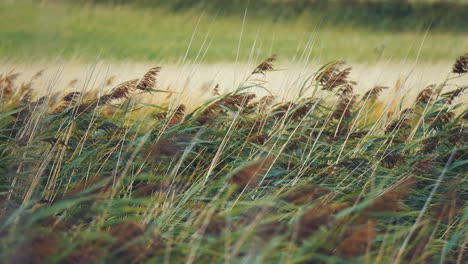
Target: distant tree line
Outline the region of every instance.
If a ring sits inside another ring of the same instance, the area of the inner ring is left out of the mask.
[[[377,30],[381,29],[390,30],[422,30],[429,27],[433,30],[464,31],[468,30],[468,16],[466,10],[468,10],[468,1],[454,0],[325,0],[76,0],[61,0],[76,3],[115,4],[127,4],[125,5],[164,7],[175,12],[191,10],[202,10],[220,15],[242,15],[248,7],[249,15],[273,20],[279,22],[291,19],[304,14],[320,19],[326,24],[337,25],[362,26]]]

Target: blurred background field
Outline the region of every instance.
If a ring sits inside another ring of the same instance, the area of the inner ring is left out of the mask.
[[[444,61],[452,61],[468,49],[468,25],[466,21],[467,1],[308,1],[270,0],[206,1],[202,0],[152,1],[145,0],[127,1],[123,0],[65,1],[56,0],[42,1],[16,1],[6,0],[0,2],[0,58],[4,60],[33,61],[44,58],[49,59],[61,58],[86,61],[93,61],[97,59],[137,61],[164,63],[200,62],[204,63],[246,61],[264,58],[274,51],[282,60],[294,63],[313,60],[322,63],[338,59],[345,60],[351,63],[408,62],[434,63]]]
[[[333,60],[345,60],[353,69],[352,76],[358,83],[357,92],[365,91],[375,85],[393,86],[404,79],[404,85],[413,95],[429,84],[442,82],[447,76],[455,59],[468,50],[468,23],[464,20],[468,6],[467,1],[304,1],[260,0],[216,1],[194,0],[160,1],[90,0],[71,1],[59,0],[27,0],[11,1],[7,0],[0,3],[0,60],[3,73],[14,71],[21,73],[19,78],[26,81],[39,71],[43,70],[44,88],[54,83],[54,90],[89,89],[83,86],[97,85],[113,75],[117,83],[141,74],[149,68],[158,65],[163,67],[160,79],[160,88],[173,91],[188,91],[206,94],[205,90],[219,83],[221,91],[230,92],[264,58],[273,53],[278,53],[277,70],[267,76],[268,88],[282,99],[289,99],[297,93],[293,87],[301,86],[301,81],[321,66]],[[186,103],[195,105],[199,103],[189,99]],[[74,86],[67,85],[77,79]],[[462,83],[464,78],[455,81]]]

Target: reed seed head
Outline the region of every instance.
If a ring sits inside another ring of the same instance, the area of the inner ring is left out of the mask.
[[[276,54],[272,54],[258,65],[251,74],[255,74],[260,73],[264,75],[265,73],[265,72],[274,70],[273,65],[274,61],[277,59],[277,55]]]
[[[136,87],[136,89],[137,89],[148,92],[152,89],[156,87],[157,81],[156,77],[159,72],[160,72],[161,68],[162,67],[154,67],[149,70],[138,83]]]
[[[468,72],[468,53],[463,55],[458,58],[453,66],[452,71],[454,73],[462,74]]]

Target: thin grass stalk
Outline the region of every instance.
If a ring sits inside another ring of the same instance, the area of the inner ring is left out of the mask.
[[[421,220],[429,206],[444,177],[447,172],[449,167],[452,163],[454,157],[457,150],[456,145],[452,150],[451,154],[443,170],[439,176],[426,201],[423,207],[420,211],[417,218],[412,226],[411,230],[406,237],[395,258],[394,263],[398,264],[401,262],[401,258],[404,253],[406,248],[408,245],[410,239],[418,227]]]

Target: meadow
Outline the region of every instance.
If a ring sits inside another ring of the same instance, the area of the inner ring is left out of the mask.
[[[390,17],[366,17],[367,5],[355,7],[363,15],[337,20],[349,11],[346,6],[324,5],[336,14],[327,20],[305,1],[263,1],[253,3],[244,19],[243,1],[168,1],[84,0],[80,1],[2,1],[0,9],[0,262],[11,263],[466,263],[468,235],[467,130],[468,40],[465,27],[460,23],[460,10],[447,17],[441,9],[427,9],[430,1],[399,1],[403,3],[418,3],[399,21],[389,25]],[[294,9],[274,9],[282,4],[303,3],[305,12]],[[430,10],[432,14],[417,20],[410,15]],[[281,10],[276,22],[263,16]],[[464,1],[451,1],[454,11]],[[429,28],[432,17],[441,18]],[[366,19],[375,24],[366,28]]]
[[[243,12],[237,15],[222,16],[208,11],[187,11],[175,13],[163,8],[141,8],[125,5],[92,5],[88,6],[21,0],[19,1],[1,1],[0,6],[0,57],[4,59],[24,61],[35,61],[43,58],[54,59],[58,57],[69,59],[86,61],[107,58],[122,60],[165,63],[178,63],[247,62],[253,58],[258,60],[274,52],[281,55],[281,59],[293,63],[300,63],[310,58],[323,64],[336,59],[345,60],[352,63],[400,62],[404,60],[410,63],[418,60],[422,63],[434,63],[442,61],[452,60],[465,52],[468,45],[467,29],[463,27],[466,23],[453,24],[437,29],[431,20],[420,26],[413,25],[421,16],[414,17],[411,21],[376,18],[366,25],[357,27],[353,25],[327,23],[334,11],[323,14],[305,13],[281,22],[276,22],[255,14],[255,8],[248,9],[245,21]],[[385,20],[387,27],[399,22],[402,27],[407,24],[405,30],[377,30],[370,26]],[[443,16],[453,23],[462,15]]]

